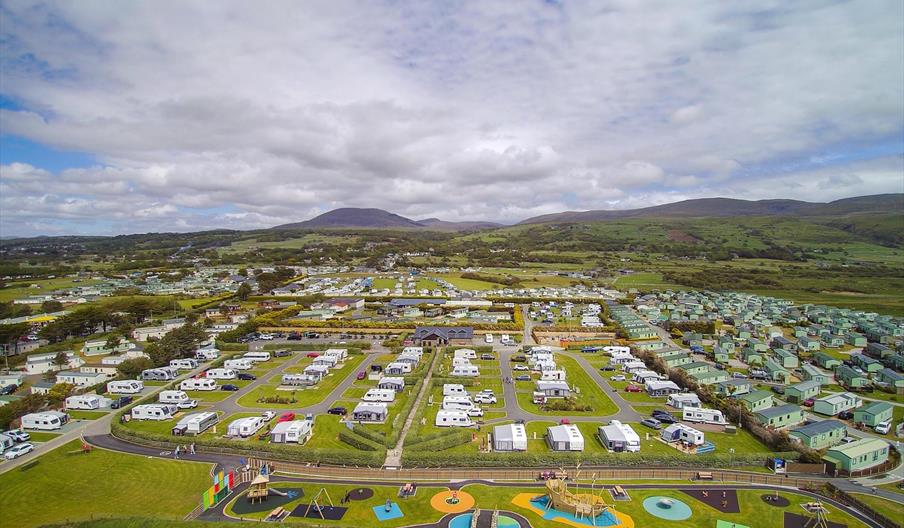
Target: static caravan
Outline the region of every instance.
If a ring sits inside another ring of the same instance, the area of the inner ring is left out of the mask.
[[[181,403],[188,402],[190,399],[186,392],[182,390],[165,390],[159,393],[158,402],[165,404],[172,404],[177,405]],[[206,380],[210,382],[214,380]]]
[[[254,351],[243,354],[242,358],[250,361],[253,363],[269,361],[271,358],[270,352],[262,351]]]
[[[545,381],[566,381],[566,371],[562,370],[545,370],[547,371],[542,371],[541,375],[540,380]]]
[[[141,372],[141,379],[145,381],[169,381],[175,379],[178,375],[176,370],[168,367],[161,367],[157,368],[147,369]]]
[[[277,423],[271,431],[270,436],[271,443],[294,443],[303,444],[309,439],[312,434],[312,422],[305,420],[294,420]]]
[[[291,386],[307,386],[314,385],[318,382],[320,378],[305,374],[283,374],[281,380],[281,384]]]
[[[371,402],[391,402],[395,400],[396,393],[395,390],[389,389],[372,388],[368,390],[362,398],[362,401]]]
[[[459,384],[443,384],[443,396],[466,396],[467,393],[463,385]]]
[[[105,398],[94,394],[85,394],[81,395],[76,395],[65,398],[65,408],[68,410],[95,410],[109,406],[111,401],[109,398]]]
[[[726,425],[727,423],[721,411],[716,409],[694,408],[682,408],[683,421],[721,425]]]
[[[451,376],[460,377],[478,377],[480,374],[478,366],[467,364],[469,365],[462,365],[454,367],[451,373]]]
[[[319,380],[328,375],[330,368],[326,365],[319,364],[317,365],[309,365],[304,368],[304,374],[308,376]]]
[[[213,368],[206,371],[206,377],[212,379],[223,379],[225,380],[236,379],[237,373],[234,369],[230,368]]]
[[[704,444],[704,433],[689,426],[679,423],[668,425],[661,433],[661,438],[668,443],[681,442],[691,445],[698,446]]]
[[[459,427],[468,427],[472,425],[471,419],[466,412],[458,410],[439,410],[435,420],[435,425],[438,427],[446,427],[450,426]]]
[[[194,369],[198,367],[198,363],[196,359],[186,358],[181,359],[174,359],[170,361],[169,366],[172,368],[179,370],[190,370]]]
[[[667,402],[668,405],[677,409],[692,408],[697,408],[701,407],[701,402],[698,395],[694,393],[680,393],[669,395]]]
[[[218,423],[218,416],[216,412],[201,412],[187,415],[180,420],[172,430],[172,434],[177,436],[188,435],[196,435],[200,434]]]
[[[178,408],[174,405],[162,404],[143,404],[132,407],[131,414],[132,419],[137,420],[166,420],[170,419],[178,412]]]
[[[639,452],[641,447],[639,437],[635,431],[629,425],[624,424],[617,420],[611,420],[609,425],[598,427],[598,436],[601,442],[609,451],[620,452],[624,451],[633,452]]]
[[[381,389],[390,389],[397,392],[404,390],[405,386],[405,382],[404,378],[398,377],[387,377],[380,378],[377,387]]]
[[[218,386],[216,380],[208,377],[206,378],[191,378],[183,380],[179,385],[180,391],[194,390],[199,391],[212,391],[217,390]]]
[[[114,394],[135,394],[139,393],[143,390],[144,386],[143,382],[140,380],[119,380],[108,382],[106,386],[108,392]]]
[[[454,358],[477,359],[477,355],[475,350],[465,348],[454,350]]]
[[[528,442],[524,424],[509,424],[495,427],[493,433],[493,446],[495,451],[526,451]]]
[[[204,348],[196,350],[195,358],[199,360],[214,360],[219,358],[219,350],[214,348]]]
[[[550,448],[555,451],[583,451],[584,447],[584,438],[576,424],[564,424],[563,425],[551,426],[547,428],[546,440]]]
[[[442,404],[442,410],[450,410],[467,411],[474,407],[474,404],[469,396],[444,396]]]
[[[253,364],[250,360],[244,359],[232,359],[224,361],[224,367],[228,369],[241,370],[250,370],[253,368]]]
[[[385,374],[390,375],[398,375],[407,374],[412,372],[412,365],[408,363],[398,362],[391,362],[386,366],[384,370]]]
[[[240,418],[233,421],[228,425],[227,432],[227,436],[246,438],[253,435],[262,428],[263,428],[266,423],[263,417],[259,416]]]
[[[60,429],[63,425],[69,421],[69,415],[58,411],[46,411],[44,412],[32,413],[21,416],[21,429],[48,430],[53,430]]]

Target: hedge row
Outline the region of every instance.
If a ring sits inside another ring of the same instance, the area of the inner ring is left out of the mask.
[[[404,446],[407,447],[416,445],[421,446],[427,444],[431,444],[439,440],[442,440],[451,437],[461,435],[465,436],[466,440],[459,443],[455,443],[448,447],[453,447],[470,441],[471,437],[471,430],[463,429],[452,428],[452,429],[438,431],[420,436],[407,436]]]
[[[407,467],[545,467],[574,466],[578,464],[589,465],[632,467],[672,467],[676,468],[749,466],[764,464],[765,454],[739,454],[733,455],[721,454],[701,455],[693,457],[680,457],[665,455],[636,456],[604,453],[595,454],[564,452],[540,453],[512,452],[496,452],[475,454],[463,453],[435,452],[422,448],[427,443],[423,443],[415,450],[404,450],[402,458],[403,465]],[[775,453],[768,456],[793,458],[794,453]]]
[[[264,345],[264,350],[270,351],[277,350],[310,351],[320,351],[338,348],[343,349],[347,349],[350,354],[354,353],[359,355],[363,349],[371,349],[371,342],[350,342],[342,345],[336,344],[318,344],[288,343],[270,344]]]
[[[342,442],[362,451],[377,452],[383,450],[383,446],[378,443],[355,432],[346,428],[339,430],[338,439]]]
[[[399,410],[396,416],[396,420],[401,420],[404,424],[404,420],[408,417],[411,412],[423,383],[423,379],[419,379],[412,388],[412,395]],[[395,447],[398,442],[402,429],[402,424],[394,424],[389,436],[387,434],[385,446],[390,449]]]
[[[257,326],[269,326],[291,328],[313,328],[336,329],[376,329],[399,330],[413,330],[418,324],[414,322],[365,321],[331,320],[324,321],[300,319],[290,319],[279,323],[275,322],[265,325],[259,322]],[[450,322],[446,321],[443,326],[452,326],[471,327],[476,330],[499,331],[508,331],[517,332],[524,329],[513,322],[505,323],[484,323]]]
[[[442,437],[415,445],[417,446],[417,450],[421,452],[432,453],[443,451],[451,448],[470,443],[472,439],[472,431],[457,429]]]
[[[362,426],[355,426],[351,431],[355,433],[360,436],[370,440],[376,443],[385,445],[386,439],[386,435],[381,432]]]

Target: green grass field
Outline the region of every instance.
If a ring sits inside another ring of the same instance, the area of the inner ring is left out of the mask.
[[[16,299],[33,295],[43,295],[55,290],[71,288],[77,286],[88,286],[101,282],[93,279],[75,279],[64,277],[59,278],[21,281],[9,283],[0,289],[0,302],[8,302]],[[31,285],[37,285],[37,288],[32,288]]]
[[[853,496],[889,519],[893,521],[900,522],[904,517],[904,504],[885,499],[881,497],[865,494],[856,494]]]
[[[306,389],[293,391],[286,391],[276,390],[280,382],[281,375],[274,375],[270,383],[256,388],[239,398],[237,402],[240,406],[251,407],[294,408],[313,405],[322,401],[331,391],[356,370],[363,361],[365,356],[361,355],[349,355],[342,368],[333,370],[315,386]],[[287,397],[293,397],[298,401],[288,404],[272,404],[258,403],[258,398],[276,395]]]
[[[154,459],[96,449],[87,454],[70,452],[79,450],[79,441],[73,441],[40,457],[37,463],[25,470],[16,469],[0,476],[0,509],[4,526],[28,527],[66,520],[75,521],[114,516],[145,516],[176,520],[182,518],[197,505],[204,489],[210,485],[210,465]]]

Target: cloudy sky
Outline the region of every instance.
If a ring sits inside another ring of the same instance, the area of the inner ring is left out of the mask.
[[[379,207],[414,218],[514,220],[557,211],[638,207],[695,197],[784,198],[825,201],[851,196],[904,191],[904,3],[899,0],[827,1],[475,1],[471,2],[219,1],[36,2],[0,0],[0,235],[94,234],[222,228],[252,229],[306,219],[335,207]]]

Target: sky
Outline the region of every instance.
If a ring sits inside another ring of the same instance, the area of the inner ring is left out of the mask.
[[[43,2],[0,0],[0,237],[263,228],[303,220],[337,207],[378,207],[415,219],[518,221],[536,215],[569,210],[634,208],[700,197],[775,198],[827,201],[853,196],[904,191],[904,2],[897,0],[829,1],[474,1],[187,1],[183,0]]]

